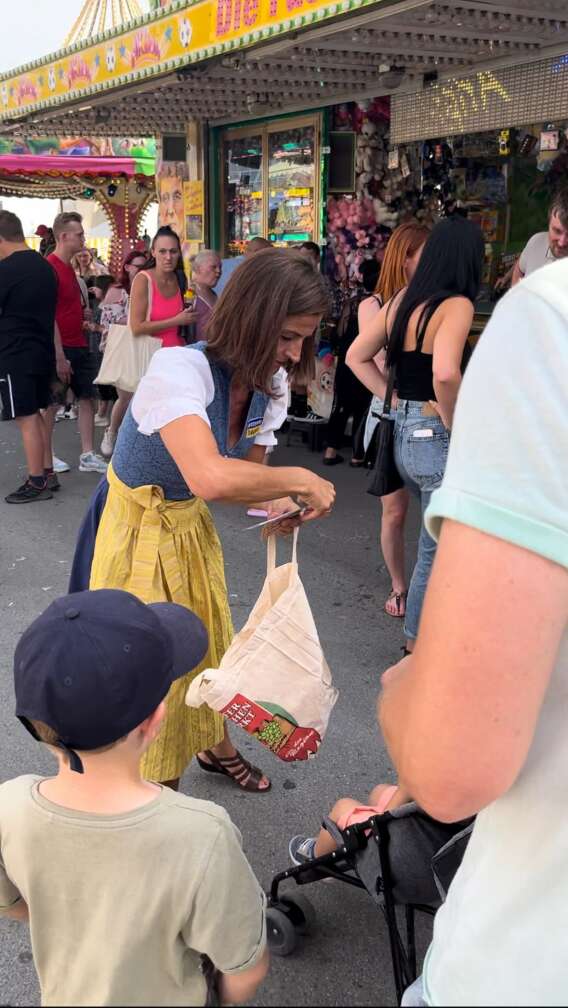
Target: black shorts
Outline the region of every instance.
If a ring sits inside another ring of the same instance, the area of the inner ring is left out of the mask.
[[[13,369],[9,371],[0,369],[0,399],[2,406],[2,420],[12,420],[19,417],[30,416],[47,407],[52,400],[51,393],[52,375],[48,372],[33,374],[27,374],[22,371]]]
[[[110,402],[114,403],[118,397],[115,387],[108,385],[96,385],[96,390],[98,398],[103,402]]]
[[[63,349],[64,355],[71,365],[72,369],[71,379],[68,387],[71,389],[77,399],[90,399],[97,398],[97,391],[93,384],[99,370],[97,355],[93,353],[86,347],[68,347]],[[55,397],[56,402],[64,402],[66,389],[58,382],[60,391]]]

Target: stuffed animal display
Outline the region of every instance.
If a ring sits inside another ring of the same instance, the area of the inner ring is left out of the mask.
[[[327,234],[330,251],[328,259],[330,265],[335,266],[335,276],[344,286],[352,283],[358,275],[360,263],[366,258],[376,257],[381,260],[390,234],[396,226],[412,216],[429,224],[434,219],[439,207],[438,200],[424,200],[418,188],[419,182],[413,171],[406,151],[399,154],[396,168],[389,168],[389,99],[381,98],[366,102],[336,106],[334,128],[350,130],[357,134],[355,171],[356,175],[356,192],[339,195],[329,195],[327,203]]]

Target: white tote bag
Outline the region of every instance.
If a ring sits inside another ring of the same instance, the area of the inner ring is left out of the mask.
[[[330,671],[322,651],[312,613],[297,569],[297,529],[294,534],[293,558],[291,563],[276,567],[276,547],[274,535],[268,539],[268,569],[264,586],[244,628],[237,634],[222,660],[219,668],[205,670],[192,681],[186,696],[186,703],[193,708],[205,703],[242,727],[285,761],[305,760],[316,753],[326,731],[330,715],[338,695],[332,684]]]
[[[128,392],[134,392],[147,369],[154,353],[161,348],[161,339],[151,336],[133,336],[130,326],[114,323],[109,326],[102,363],[94,384],[111,385]],[[148,274],[144,273],[148,281],[148,305],[146,321],[150,321],[152,309],[152,282]]]

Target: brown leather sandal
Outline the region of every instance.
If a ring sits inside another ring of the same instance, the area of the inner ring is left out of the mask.
[[[197,754],[196,758],[200,768],[207,772],[218,773],[229,777],[243,790],[261,793],[269,791],[272,786],[270,780],[267,787],[261,788],[259,783],[264,775],[260,769],[249,762],[237,751],[234,757],[219,758],[210,750],[203,751],[210,762],[205,762]]]

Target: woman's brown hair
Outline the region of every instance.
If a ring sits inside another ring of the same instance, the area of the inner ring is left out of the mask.
[[[249,388],[271,394],[278,340],[284,328],[287,317],[299,315],[325,315],[330,309],[328,292],[322,276],[314,270],[310,262],[293,251],[270,248],[244,259],[243,263],[233,272],[215,307],[207,328],[208,351],[238,373],[244,384]],[[300,362],[294,369],[294,374],[300,379],[311,374],[313,367],[314,337],[304,340]]]
[[[387,303],[397,292],[407,285],[408,281],[405,272],[406,257],[414,255],[419,248],[425,243],[430,234],[429,229],[417,221],[412,221],[401,225],[394,230],[387,244],[375,292],[380,297],[383,304]]]

